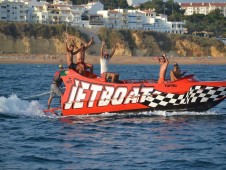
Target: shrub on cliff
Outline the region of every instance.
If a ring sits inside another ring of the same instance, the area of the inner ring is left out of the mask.
[[[112,48],[116,43],[118,43],[124,46],[124,48],[129,50],[133,55],[133,50],[137,48],[135,42],[134,44],[134,40],[131,35],[131,31],[129,30],[115,30],[103,28],[101,28],[98,33],[98,35],[101,41],[105,41],[107,45],[108,48]]]
[[[111,47],[116,43],[124,44],[125,48],[128,48],[132,53],[132,55],[140,55],[136,52],[140,50],[144,51],[146,51],[141,54],[147,56],[153,55],[157,55],[163,51],[165,52],[170,51],[172,44],[170,39],[167,34],[157,32],[149,31],[128,30],[115,30],[103,28],[101,29],[100,29],[98,34],[101,40],[102,40],[106,41],[107,45]],[[142,41],[141,42],[141,43],[136,42],[136,38],[137,38]]]
[[[25,37],[29,37],[34,36],[35,38],[40,37],[42,37],[48,39],[52,37],[56,37],[60,39],[62,38],[66,30],[66,26],[65,24],[53,25],[36,24],[26,23],[5,22],[4,22],[0,22],[0,32],[8,36],[12,36],[15,39]],[[79,37],[87,41],[88,39],[87,35],[82,33],[74,28],[72,27],[68,27],[67,30],[68,33],[77,37]]]
[[[169,37],[170,35],[173,45],[173,47],[175,47],[176,41],[181,40],[186,40],[190,42],[190,43],[194,43],[198,45],[203,48],[206,48],[206,50],[210,50],[208,49],[212,46],[215,47],[218,51],[222,52],[226,52],[225,46],[224,43],[214,38],[200,37],[198,36],[186,35],[170,34]]]

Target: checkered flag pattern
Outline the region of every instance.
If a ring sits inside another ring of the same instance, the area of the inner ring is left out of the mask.
[[[226,97],[226,87],[220,87],[202,86],[192,86],[187,93],[179,95],[180,94],[165,93],[158,91],[153,91],[146,99],[144,103],[144,104],[154,108],[158,106],[172,106],[185,104],[198,103],[213,101],[218,101],[216,100],[223,98],[221,97]]]

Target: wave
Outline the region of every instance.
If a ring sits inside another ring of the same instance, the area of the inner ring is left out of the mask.
[[[8,97],[0,96],[0,113],[4,115],[11,116],[16,116],[41,117],[46,117],[46,116],[43,111],[42,111],[44,107],[37,101],[36,100],[28,101],[23,100],[17,97],[17,95],[13,94],[12,95]]]
[[[225,115],[225,113],[219,113],[215,111],[197,112],[187,112],[189,111],[183,112],[176,112],[158,111],[144,111],[142,112],[133,112],[115,113],[109,113],[107,112],[96,115],[81,115],[75,116],[83,119],[89,117],[104,117],[102,118],[113,117],[145,117],[160,116],[164,117],[181,116],[198,116],[219,115]]]
[[[54,115],[47,115],[43,112],[44,106],[41,104],[36,100],[29,101],[23,100],[17,97],[18,96],[14,94],[8,97],[0,96],[0,114],[7,116],[13,116],[42,117],[46,117],[55,118],[58,116]],[[127,116],[132,117],[155,116],[162,116],[166,117],[175,116],[193,115],[191,116],[204,115],[222,115],[226,113],[219,113],[214,111],[198,112],[176,112],[156,111],[152,112],[150,111],[146,111],[144,112],[135,112],[115,113],[104,113],[97,115],[86,115],[76,116],[76,117],[84,119],[84,118],[91,117],[119,117],[123,117]]]

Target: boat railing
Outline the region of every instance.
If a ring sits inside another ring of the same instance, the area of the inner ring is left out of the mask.
[[[145,83],[156,83],[156,81],[152,79],[151,80],[139,79],[128,79],[126,80],[119,80],[119,83],[124,84],[135,84],[138,83],[136,84]]]

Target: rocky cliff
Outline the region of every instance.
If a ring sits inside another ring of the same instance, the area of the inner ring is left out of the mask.
[[[131,31],[119,30],[117,31],[102,29],[99,33],[100,38],[105,41],[106,41],[109,46],[113,46],[117,41],[121,45],[118,51],[119,55],[125,54],[129,55],[138,56],[152,56],[159,55],[164,52],[179,56],[188,57],[198,57],[205,56],[222,57],[226,57],[226,47],[223,42],[222,42],[213,38],[198,37],[187,35],[182,35],[168,34],[156,32],[146,31]]]
[[[226,46],[221,42],[215,39],[197,37],[186,35],[180,35],[160,33],[159,32],[143,31],[117,30],[101,29],[96,34],[94,43],[87,52],[88,54],[93,55],[99,55],[100,51],[101,41],[105,40],[109,49],[113,47],[117,43],[119,43],[118,49],[116,51],[115,56],[153,56],[160,55],[164,52],[168,53],[172,55],[192,57],[210,56],[217,57],[226,57]],[[21,29],[20,25],[20,29],[17,33],[12,34],[4,29],[0,27],[0,53],[5,54],[15,53],[24,54],[65,54],[64,34],[63,29],[59,32],[54,32],[50,29],[55,29],[52,25],[51,28],[45,29],[50,32],[47,34],[40,34],[40,26],[36,34],[32,35],[32,33],[26,33],[26,29]],[[86,42],[90,39],[90,34],[84,38],[84,33],[77,33],[78,29],[77,31],[70,33],[76,36],[76,44],[78,45],[82,42]]]

